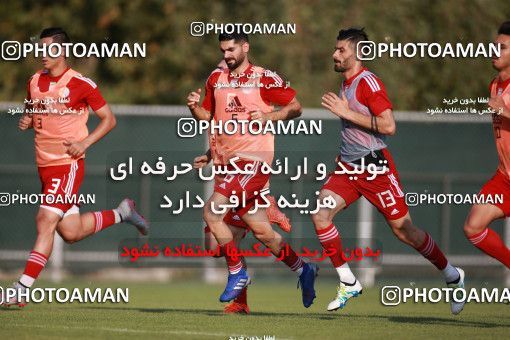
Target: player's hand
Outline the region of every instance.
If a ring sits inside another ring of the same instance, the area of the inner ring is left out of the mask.
[[[18,128],[22,131],[29,129],[33,127],[33,121],[31,116],[24,114],[19,120],[18,124]]]
[[[258,110],[256,111],[254,111],[250,112],[250,120],[258,120],[264,123],[268,120],[266,115],[260,111]]]
[[[345,118],[347,113],[349,110],[349,105],[344,92],[342,92],[342,98],[338,97],[335,93],[329,92],[322,96],[322,100],[321,105],[330,111],[337,116],[341,118]]]
[[[66,153],[73,157],[74,158],[78,158],[82,156],[85,152],[87,148],[84,143],[80,142],[74,142],[66,140],[63,143],[64,145],[67,149]]]
[[[207,155],[200,155],[195,158],[193,164],[193,168],[197,169],[205,166],[209,163],[210,159]]]
[[[197,90],[190,93],[187,98],[187,106],[188,106],[190,110],[194,110],[197,107],[200,100],[201,88],[197,89]]]

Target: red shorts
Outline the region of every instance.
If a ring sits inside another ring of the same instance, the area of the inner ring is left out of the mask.
[[[260,161],[240,161],[235,163],[241,170],[248,164],[253,164],[253,169],[254,173],[250,174],[228,174],[220,180],[216,181],[214,191],[228,198],[234,195],[238,197],[240,202],[242,201],[242,197],[244,193],[246,204],[235,209],[235,214],[241,217],[249,211],[254,205],[255,201],[259,194],[265,187],[269,180],[271,174],[263,174],[260,169],[262,164]],[[234,170],[233,166],[227,165],[228,170]]]
[[[367,199],[384,215],[387,220],[393,220],[398,219],[406,215],[408,211],[408,207],[405,201],[404,193],[401,186],[399,177],[392,158],[386,148],[382,150],[384,156],[388,162],[387,167],[390,169],[384,174],[380,174],[371,180],[367,180],[367,177],[372,177],[372,175],[366,172],[356,175],[358,180],[348,179],[354,175],[331,173],[322,188],[332,191],[340,196],[344,199],[347,207],[361,196],[363,196]],[[346,169],[351,170],[354,168],[343,162],[342,163]],[[338,165],[336,171],[341,169]]]
[[[228,211],[223,220],[226,224],[241,228],[245,228],[248,229],[249,227],[241,218],[237,212],[236,212],[232,210]]]
[[[249,229],[248,225],[244,222],[238,214],[232,210],[229,210],[225,216],[223,220],[225,223],[236,227]],[[215,181],[215,185],[219,185],[223,182],[224,176],[222,175],[216,175],[214,179]]]
[[[507,217],[510,216],[510,180],[500,171],[498,169],[491,179],[485,183],[479,193],[481,195],[487,196],[488,195],[493,196],[494,201],[494,205],[501,209]],[[494,195],[502,195],[502,203],[494,199]]]
[[[74,206],[78,207],[78,204],[73,204],[73,197],[77,202],[77,195],[84,176],[84,161],[82,157],[81,159],[74,161],[70,164],[44,167],[38,167],[39,176],[42,186],[42,193],[46,196],[40,206],[56,213],[62,217],[72,208],[72,213],[79,212]],[[49,196],[53,198],[52,200]]]

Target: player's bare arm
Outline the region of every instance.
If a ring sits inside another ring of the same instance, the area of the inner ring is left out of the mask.
[[[260,120],[264,122],[269,120],[273,121],[294,119],[302,115],[302,109],[301,105],[295,97],[291,102],[279,110],[264,114],[263,112],[257,111],[251,113],[251,120]]]
[[[113,129],[116,125],[116,120],[114,115],[108,105],[108,103],[96,111],[97,116],[99,117],[101,121],[93,132],[89,134],[86,138],[80,141],[72,141],[66,140],[63,142],[67,149],[67,153],[73,157],[77,158],[81,157],[90,146],[95,143],[101,139]]]
[[[340,118],[345,119],[357,125],[370,130],[374,130],[376,132],[387,135],[394,135],[396,131],[396,126],[392,111],[391,109],[386,109],[377,116],[367,116],[349,109],[349,105],[344,93],[342,93],[342,98],[338,97],[335,93],[329,92],[323,95],[321,105]]]
[[[201,90],[200,88],[190,93],[189,94],[187,98],[187,105],[194,118],[198,120],[205,120],[209,121],[211,117],[211,113],[199,105],[200,99]]]

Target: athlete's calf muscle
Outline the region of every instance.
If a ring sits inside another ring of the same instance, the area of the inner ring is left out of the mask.
[[[316,228],[320,230],[328,227],[332,222],[335,215],[346,206],[345,200],[340,196],[332,191],[331,190],[323,189],[319,195],[319,200],[323,201],[326,197],[331,196],[335,201],[336,205],[334,209],[326,208],[321,208],[316,214],[312,215],[312,220]]]

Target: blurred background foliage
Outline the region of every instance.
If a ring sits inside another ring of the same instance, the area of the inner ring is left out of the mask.
[[[492,41],[501,22],[510,19],[509,1],[473,0],[444,1],[440,0],[332,1],[304,0],[300,1],[268,0],[207,1],[116,0],[24,1],[5,1],[0,4],[0,40],[30,41],[30,37],[37,37],[43,27],[60,26],[66,29],[74,42],[147,42],[147,58],[71,59],[72,66],[98,83],[105,97],[111,103],[150,104],[185,104],[185,97],[190,90],[202,86],[213,68],[221,58],[216,35],[193,37],[189,32],[190,22],[296,23],[297,35],[251,36],[251,58],[253,62],[282,74],[298,92],[298,98],[307,107],[320,107],[320,96],[326,91],[337,91],[340,77],[333,70],[331,57],[338,29],[352,26],[365,27],[370,39],[376,42],[480,42],[487,43]],[[486,96],[488,84],[495,73],[488,59],[393,59],[383,58],[366,63],[385,83],[396,110],[423,110],[431,106],[440,105],[444,97],[463,97]],[[24,97],[27,78],[41,65],[37,60],[29,58],[22,61],[1,61],[0,68],[3,80],[0,84],[0,101],[21,101]]]

